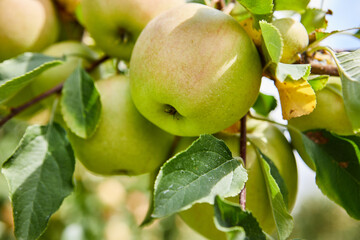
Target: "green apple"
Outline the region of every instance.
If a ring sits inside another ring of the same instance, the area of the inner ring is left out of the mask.
[[[303,52],[309,44],[309,40],[307,32],[304,26],[299,22],[291,18],[282,18],[274,21],[271,23],[279,30],[283,40],[283,49],[282,56],[280,61],[284,63],[291,63],[295,61],[297,57],[297,54]]]
[[[58,34],[58,22],[52,2],[49,0],[0,0],[0,61],[10,58],[27,51],[39,51],[56,41]]]
[[[43,54],[55,57],[66,57],[66,61],[62,64],[52,68],[46,71],[41,74],[30,84],[31,90],[35,96],[39,94],[43,93],[59,84],[60,83],[65,81],[80,64],[84,67],[88,66],[92,62],[97,59],[97,54],[87,46],[79,42],[73,41],[64,41],[52,45],[43,51]],[[48,99],[46,102],[50,104],[53,102]]]
[[[295,202],[297,191],[297,171],[296,162],[290,145],[279,129],[272,125],[254,120],[249,120],[248,137],[261,151],[271,159],[277,168],[285,183],[288,191],[287,201],[289,211],[293,208]],[[252,212],[258,221],[262,229],[268,233],[271,234],[275,227],[275,225],[265,181],[259,161],[256,154],[254,146],[248,143],[247,148],[246,168],[248,173],[248,180],[246,183],[246,209]],[[181,218],[192,228],[199,233],[208,238],[217,240],[226,239],[225,234],[217,230],[214,224],[213,218],[214,214],[212,205],[204,203],[200,204],[196,204],[191,208],[180,213]],[[234,156],[239,156],[239,134],[231,134],[221,133],[214,136],[224,140]],[[183,149],[191,143],[193,139],[184,138],[180,140],[178,150]],[[238,203],[239,199],[237,196],[227,199]]]
[[[141,114],[161,128],[175,135],[186,136],[195,136],[205,133],[214,133],[228,127],[245,115],[256,100],[259,91],[262,69],[258,53],[252,41],[235,19],[218,10],[199,4],[190,3],[170,10],[160,15],[151,21],[142,32],[136,43],[130,63],[131,94],[135,104]]]
[[[296,128],[301,131],[305,131],[315,129],[325,129],[340,135],[353,135],[354,133],[351,123],[348,118],[346,112],[344,102],[341,91],[341,81],[339,77],[331,77],[324,88],[316,93],[317,104],[313,112],[308,115],[288,120],[288,124]],[[299,153],[302,158],[307,164],[311,168],[315,171],[315,167],[307,153],[302,142],[290,128],[289,130],[292,141],[292,143]]]
[[[158,128],[139,114],[132,102],[130,94],[128,79],[127,77],[118,75],[107,79],[98,81],[97,86],[101,96],[102,108],[102,114],[100,122],[96,131],[93,136],[88,139],[83,139],[78,137],[69,131],[69,138],[75,152],[76,157],[84,164],[86,168],[95,173],[105,175],[123,174],[132,175],[136,175],[146,173],[154,170],[160,166],[166,159],[172,144],[174,137]]]
[[[149,21],[162,12],[170,8],[179,6],[185,2],[184,0],[106,0],[82,0],[82,4],[83,20],[85,27],[100,48],[110,56],[117,57],[125,60],[129,60],[136,40],[143,29]]]

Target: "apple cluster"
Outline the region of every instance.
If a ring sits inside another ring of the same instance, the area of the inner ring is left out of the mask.
[[[91,73],[101,97],[102,108],[101,119],[94,134],[86,139],[79,137],[69,129],[61,115],[61,105],[55,109],[55,119],[67,130],[69,139],[77,157],[88,170],[101,175],[137,175],[154,171],[173,154],[187,148],[196,137],[202,134],[212,134],[225,141],[235,156],[239,151],[239,133],[227,133],[223,131],[246,115],[257,99],[262,77],[262,62],[257,47],[261,46],[261,32],[255,30],[247,20],[240,23],[231,16],[219,10],[200,4],[188,3],[184,0],[86,0],[76,1],[56,0],[0,0],[0,62],[27,51],[37,52],[56,57],[66,56],[65,62],[42,73],[25,88],[3,104],[9,108],[18,106],[43,93],[66,80],[78,65],[88,68],[104,54],[111,59]],[[269,209],[265,183],[263,179],[253,144],[270,157],[283,177],[288,190],[287,207],[291,209],[296,198],[297,182],[296,164],[290,145],[280,130],[270,124],[248,121],[249,138],[246,168],[249,174],[247,208],[252,211],[265,231],[271,232],[275,225]],[[341,95],[337,90],[339,85],[338,80],[317,93],[318,105],[313,114],[292,120],[289,123],[303,131],[315,128],[325,128],[331,130],[334,125],[340,127],[334,130],[346,134],[352,134],[351,125],[346,117]],[[298,53],[303,51],[309,44],[307,31],[299,22],[289,18],[274,20],[273,25],[279,30],[284,44],[281,63],[293,63]],[[212,206],[199,204],[180,214],[190,226],[208,238],[219,239],[225,238],[224,234],[217,231],[210,217],[205,221],[194,221],[193,215],[200,211],[202,216],[212,216]],[[20,118],[28,119],[38,112],[50,111],[57,96],[52,96],[21,113]],[[71,35],[72,27],[63,22],[64,11],[71,18],[78,19],[86,40],[78,39],[78,25]],[[120,60],[127,64],[129,72],[124,74],[108,69],[113,67],[113,59]],[[327,108],[326,102],[337,100],[336,110]],[[174,147],[175,136],[181,136],[178,146]],[[306,160],[306,152],[300,155]],[[330,111],[334,115],[329,118]]]

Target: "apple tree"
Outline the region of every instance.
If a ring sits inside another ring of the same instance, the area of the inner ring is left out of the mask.
[[[291,214],[297,195],[298,173],[293,150],[297,151],[303,160],[316,174],[316,183],[324,195],[344,209],[351,218],[360,219],[360,50],[336,50],[322,45],[323,40],[335,34],[341,34],[349,30],[326,31],[328,11],[308,7],[309,0],[294,1],[274,0],[203,0],[196,1],[174,0],[85,0],[77,1],[55,0],[0,0],[0,104],[0,128],[10,124],[26,124],[27,128],[16,148],[2,165],[2,173],[8,182],[13,214],[14,232],[17,239],[38,239],[46,230],[49,220],[77,185],[75,167],[82,163],[89,172],[104,176],[125,175],[130,177],[145,174],[150,178],[150,206],[141,226],[148,225],[159,219],[178,214],[187,225],[208,239],[288,239],[295,224]],[[260,92],[260,85],[266,81],[274,84],[276,90],[271,96]],[[288,124],[280,123],[269,116],[276,107],[281,107],[282,117]],[[285,11],[290,14],[286,17],[278,17]]]

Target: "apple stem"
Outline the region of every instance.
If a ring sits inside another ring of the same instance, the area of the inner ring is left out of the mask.
[[[246,168],[246,145],[247,141],[246,136],[246,123],[247,113],[245,116],[241,118],[240,133],[240,156],[243,160],[244,167]],[[246,206],[246,183],[243,188],[239,195],[239,203],[243,210],[245,210]]]
[[[60,94],[62,90],[64,82],[62,82],[49,90],[45,92],[40,94],[34,98],[17,107],[12,108],[10,109],[10,113],[1,119],[0,120],[0,127],[1,127],[7,122],[17,115],[25,110],[29,107],[48,97],[53,94]],[[110,58],[106,55],[105,55],[94,62],[87,68],[86,69],[87,72],[91,72],[102,63]]]

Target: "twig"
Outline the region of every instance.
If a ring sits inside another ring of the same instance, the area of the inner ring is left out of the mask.
[[[315,63],[311,62],[311,73],[316,74],[324,74],[332,76],[339,76],[339,73],[337,67],[334,65],[326,65],[318,63]]]
[[[63,83],[60,83],[60,84],[51,89],[44,93],[37,96],[24,104],[19,106],[20,107],[12,108],[11,107],[11,111],[10,114],[9,114],[0,120],[0,127],[4,125],[4,124],[15,116],[23,111],[29,107],[46,98],[51,95],[55,93],[60,93],[62,89],[63,85]]]
[[[247,142],[246,135],[246,119],[247,115],[246,115],[241,119],[240,134],[240,155],[243,160],[244,166],[245,168],[246,166],[246,146]],[[243,189],[241,191],[239,195],[239,199],[240,205],[244,211],[246,207],[246,184]]]
[[[64,83],[62,82],[51,89],[45,92],[40,94],[34,98],[23,104],[17,107],[11,109],[9,114],[0,120],[0,127],[1,127],[7,122],[14,117],[31,106],[46,98],[55,93],[60,94],[62,90],[63,86]],[[102,63],[109,59],[109,56],[105,55],[96,61],[91,64],[86,70],[87,72],[91,72],[92,71]]]

